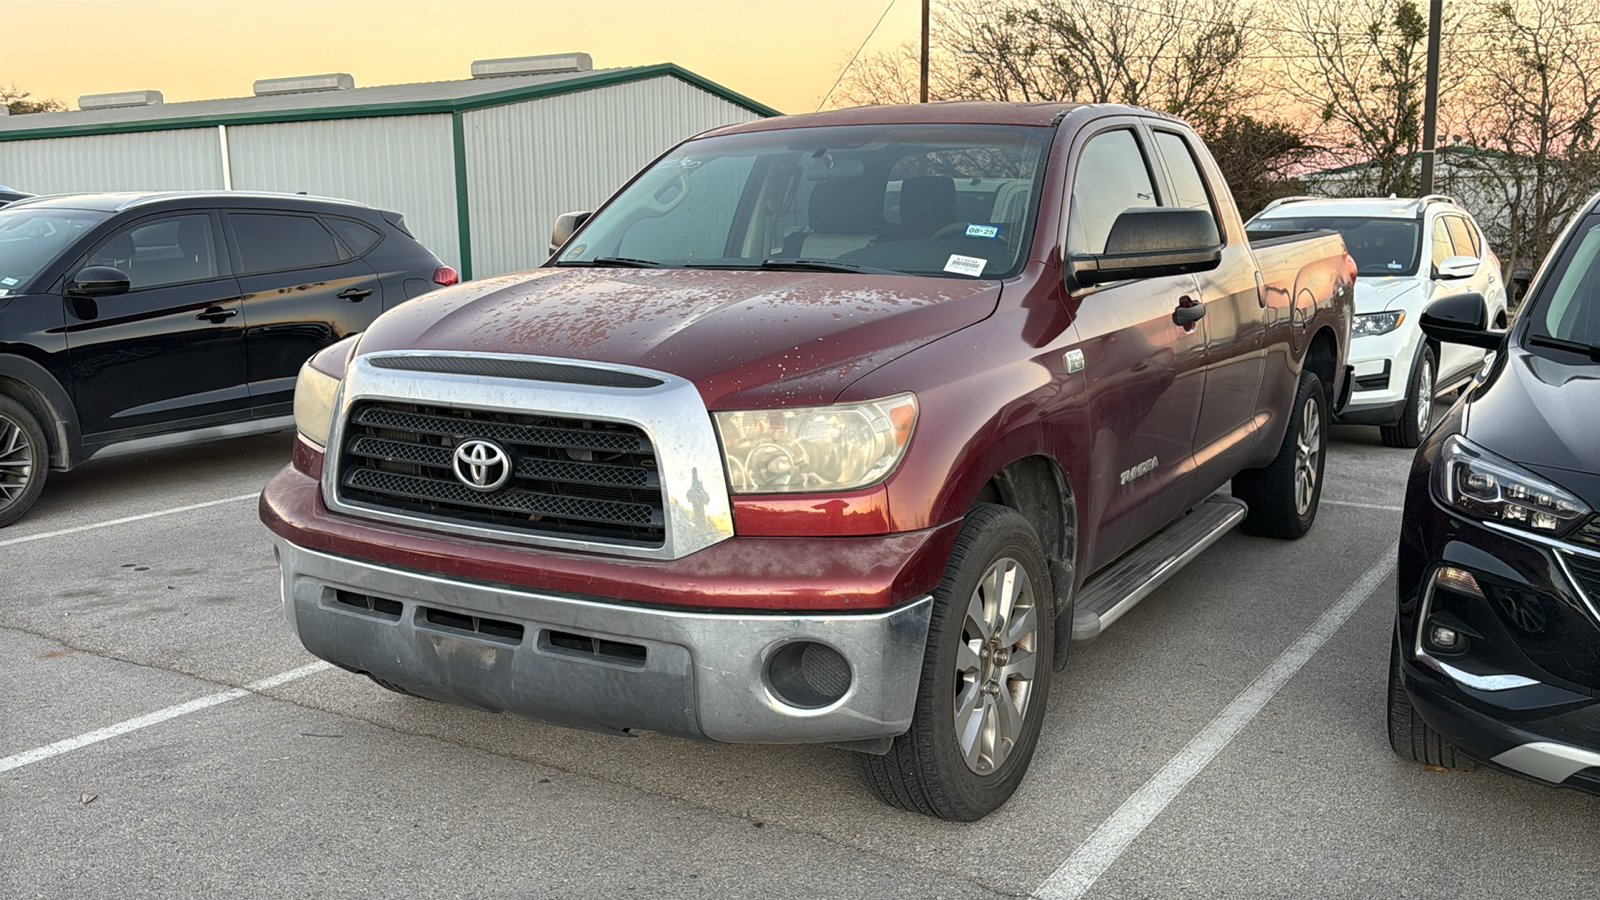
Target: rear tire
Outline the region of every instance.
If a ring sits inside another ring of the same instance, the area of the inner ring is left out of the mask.
[[[1385,446],[1413,449],[1419,446],[1433,423],[1434,395],[1437,372],[1437,365],[1431,348],[1425,347],[1408,388],[1407,400],[1399,422],[1393,426],[1380,426],[1380,435]]]
[[[1400,652],[1397,639],[1391,647],[1387,698],[1388,732],[1391,748],[1400,758],[1445,768],[1463,770],[1475,768],[1475,763],[1427,725],[1416,713],[1402,682],[1400,670]]]
[[[1320,501],[1326,446],[1327,398],[1317,374],[1306,370],[1301,377],[1282,445],[1276,458],[1266,467],[1242,471],[1233,477],[1231,491],[1233,496],[1245,502],[1249,510],[1240,527],[1245,534],[1284,539],[1298,539],[1308,532],[1314,523]]]
[[[43,430],[31,412],[11,397],[0,395],[0,528],[9,525],[21,518],[34,504],[42,491],[49,468],[49,452]]]
[[[866,785],[888,805],[949,820],[975,821],[999,808],[1010,798],[1024,777],[1039,737],[1048,699],[1054,639],[1053,597],[1046,558],[1031,524],[1014,509],[991,504],[976,504],[967,516],[934,599],[929,637],[910,731],[896,738],[885,756],[857,755]]]

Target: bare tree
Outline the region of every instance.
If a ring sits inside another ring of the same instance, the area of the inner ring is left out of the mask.
[[[66,104],[56,99],[30,100],[31,94],[15,85],[8,87],[0,86],[0,104],[7,107],[11,115],[19,115],[42,112],[62,111],[67,109]]]
[[[1474,54],[1473,83],[1458,99],[1464,148],[1446,157],[1451,178],[1473,193],[1480,207],[1479,218],[1509,272],[1523,266],[1534,266],[1551,247],[1567,219],[1600,188],[1600,145],[1596,134],[1600,118],[1600,26],[1593,8],[1560,0],[1482,0],[1475,22],[1488,37]]]

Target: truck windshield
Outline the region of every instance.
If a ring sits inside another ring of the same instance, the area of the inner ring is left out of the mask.
[[[1552,275],[1550,288],[1540,292],[1549,298],[1533,316],[1533,329],[1535,334],[1558,341],[1593,349],[1591,353],[1600,353],[1600,217],[1591,217],[1586,227],[1577,229],[1570,240],[1559,269]]]
[[[43,209],[18,208],[0,209],[0,296],[19,292],[25,284],[93,227],[110,216],[102,212],[51,208]]]
[[[727,268],[794,267],[990,278],[1014,275],[1024,263],[1053,128],[958,125],[859,125],[778,130],[707,138],[682,145],[635,180],[571,240],[555,264]]]
[[[1415,275],[1420,258],[1420,223],[1414,219],[1321,216],[1317,217],[1274,217],[1254,220],[1248,228],[1252,232],[1304,231],[1325,229],[1339,232],[1358,267],[1358,276],[1377,277]]]

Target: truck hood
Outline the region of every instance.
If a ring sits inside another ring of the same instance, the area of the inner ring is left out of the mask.
[[[1357,314],[1363,314],[1381,312],[1394,307],[1400,300],[1416,299],[1410,295],[1419,288],[1420,284],[1414,277],[1398,278],[1390,278],[1359,276],[1355,283],[1355,302]]]
[[[364,334],[358,352],[413,349],[514,353],[628,365],[671,373],[696,383],[709,409],[760,408],[830,403],[858,377],[916,348],[992,315],[1000,296],[1000,283],[949,278],[812,272],[551,268],[476,281],[424,295],[382,315]]]
[[[1580,495],[1589,504],[1600,506],[1600,492],[1591,484],[1600,470],[1600,430],[1593,413],[1600,408],[1600,364],[1569,365],[1512,348],[1508,360],[1494,366],[1485,384],[1473,392],[1466,436],[1486,449],[1512,461],[1541,471]],[[1585,476],[1573,478],[1558,476],[1553,469]]]

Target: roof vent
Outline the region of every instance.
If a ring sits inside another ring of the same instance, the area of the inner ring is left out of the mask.
[[[253,83],[253,91],[256,96],[267,96],[287,94],[349,90],[354,89],[355,83],[352,75],[344,73],[331,73],[322,75],[302,76],[258,80]]]
[[[471,74],[473,79],[526,75],[552,74],[588,71],[594,69],[591,54],[578,52],[524,57],[474,61],[471,65]]]
[[[78,105],[81,110],[112,109],[161,105],[165,101],[162,92],[153,90],[144,90],[79,96]]]

